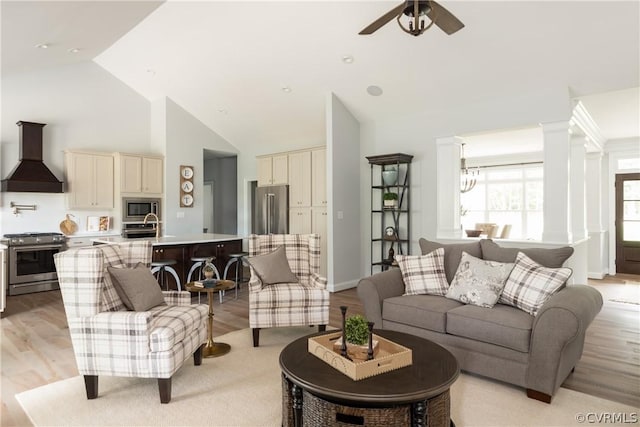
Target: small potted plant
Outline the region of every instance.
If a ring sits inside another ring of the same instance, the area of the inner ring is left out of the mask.
[[[391,192],[387,192],[383,194],[383,206],[386,208],[393,208],[397,207],[398,194],[396,193]]]
[[[367,360],[369,347],[369,335],[370,337],[368,321],[364,316],[358,314],[348,317],[345,321],[345,331],[347,350],[347,355],[353,359]],[[334,351],[340,352],[340,350],[342,343],[341,337],[334,345]],[[373,350],[374,358],[378,351],[378,341],[373,339]]]

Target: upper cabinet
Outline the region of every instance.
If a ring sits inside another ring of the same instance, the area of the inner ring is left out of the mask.
[[[258,186],[279,185],[288,184],[288,158],[287,154],[279,154],[281,155],[265,156],[258,157],[257,166]]]
[[[67,204],[69,208],[78,209],[112,209],[114,205],[114,155],[103,153],[98,153],[67,151],[65,155],[65,168],[67,188]]]
[[[307,207],[311,206],[311,169],[312,157],[311,152],[307,151],[291,153],[288,155],[289,189],[289,202],[291,208],[302,207]]]
[[[163,189],[163,158],[155,156],[148,156],[118,153],[118,160],[120,184],[119,188],[121,193],[125,194],[152,195],[162,195]]]
[[[326,151],[325,147],[320,149],[315,149],[311,151],[311,183],[312,205],[315,207],[327,206],[326,183],[327,178],[326,171]]]

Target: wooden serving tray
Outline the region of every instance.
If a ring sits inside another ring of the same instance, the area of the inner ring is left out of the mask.
[[[354,380],[359,380],[404,367],[412,364],[412,350],[375,334],[372,336],[379,341],[379,350],[377,356],[371,360],[356,360],[352,361],[345,358],[333,351],[334,342],[342,336],[342,331],[336,331],[322,335],[308,338],[308,351],[318,358],[349,377]]]

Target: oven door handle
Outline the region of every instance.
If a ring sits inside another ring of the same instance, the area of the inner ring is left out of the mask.
[[[57,244],[53,245],[33,245],[25,246],[11,247],[11,248],[14,252],[23,251],[41,250],[56,249],[63,249],[64,245],[62,244]]]

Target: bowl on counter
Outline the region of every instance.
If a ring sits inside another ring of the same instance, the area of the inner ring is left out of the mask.
[[[479,237],[482,232],[482,230],[465,230],[467,237]]]

